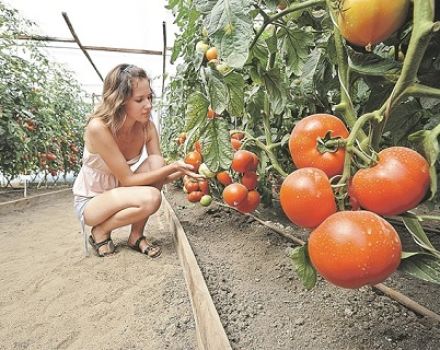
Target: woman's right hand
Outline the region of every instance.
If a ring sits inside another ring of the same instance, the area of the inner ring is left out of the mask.
[[[176,167],[176,171],[181,173],[183,177],[183,175],[187,175],[194,178],[200,179],[205,178],[205,176],[194,172],[194,169],[193,165],[185,163],[183,160],[179,160],[174,163]]]

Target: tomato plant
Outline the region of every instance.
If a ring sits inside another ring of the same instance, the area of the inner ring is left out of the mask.
[[[280,191],[280,203],[283,210],[287,217],[294,223],[299,226],[312,228],[317,226],[329,216],[336,212],[336,205],[334,195],[328,179],[326,175],[322,170],[315,168],[302,168],[293,172],[283,181]]]
[[[369,284],[373,285],[382,282],[392,274],[398,267],[401,259],[401,244],[399,236],[393,227],[385,220],[372,212],[364,211],[344,211],[333,214],[329,217],[311,233],[308,242],[308,251],[312,264],[325,279],[338,286],[346,288],[357,288]]]
[[[338,118],[332,115],[324,114],[315,114],[302,119],[296,124],[291,133],[289,140],[289,148],[293,162],[298,168],[309,167],[315,167],[324,171],[329,178],[342,173],[344,162],[345,152],[345,148],[326,149],[320,146],[324,138],[347,138],[349,134],[347,129],[342,121]]]
[[[361,169],[352,177],[351,190],[352,194],[357,200],[362,208],[372,211],[381,215],[395,215],[400,214],[417,206],[424,197],[429,187],[430,182],[429,173],[429,165],[425,158],[415,151],[404,147],[389,147],[378,153],[378,160],[376,164],[370,168]]]

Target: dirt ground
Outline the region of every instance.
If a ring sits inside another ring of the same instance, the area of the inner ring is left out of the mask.
[[[207,208],[187,202],[181,190],[169,188],[166,196],[173,205],[194,250],[228,336],[234,349],[247,350],[280,349],[330,349],[406,349],[440,349],[440,325],[421,317],[379,292],[367,287],[356,290],[348,290],[335,287],[321,279],[313,290],[307,291],[296,276],[285,250],[292,246],[291,242],[251,219],[232,210],[214,204]],[[397,272],[384,284],[405,294],[435,312],[440,313],[439,286],[410,278]],[[277,210],[269,212],[261,211],[256,215],[264,219],[281,222],[287,231],[305,239],[308,231],[295,230]]]
[[[71,192],[67,191],[56,198],[25,209],[0,214],[0,350],[37,349],[45,350],[52,349],[179,349],[184,350],[196,348],[195,326],[182,272],[169,229],[161,211],[152,217],[147,227],[147,236],[163,245],[162,257],[152,260],[130,249],[125,244],[128,234],[127,228],[122,228],[113,234],[115,243],[119,244],[119,253],[111,257],[99,258],[93,255],[87,258],[83,256],[82,239],[79,225],[74,215]],[[149,234],[148,227],[155,230]],[[12,200],[9,194],[6,200]]]

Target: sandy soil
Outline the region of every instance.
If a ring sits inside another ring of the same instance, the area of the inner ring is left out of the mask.
[[[152,233],[146,235],[163,244],[163,252],[160,258],[152,260],[128,248],[125,244],[129,232],[125,227],[114,234],[115,242],[119,244],[119,253],[112,257],[100,258],[93,255],[87,258],[83,256],[80,228],[73,211],[71,193],[67,192],[56,200],[50,200],[33,207],[0,215],[0,349],[82,349],[196,349],[196,339],[191,309],[180,265],[175,251],[171,234],[161,212],[152,217],[147,227]]]
[[[233,348],[243,350],[329,349],[333,350],[382,349],[433,349],[440,350],[440,326],[418,315],[369,287],[364,287],[359,290],[348,290],[335,287],[321,279],[312,291],[305,290],[296,275],[285,250],[293,245],[289,241],[249,218],[229,209],[215,205],[205,208],[187,201],[182,191],[170,188],[167,193],[167,197],[174,207],[194,250]],[[440,313],[439,286],[410,278],[397,272],[385,284],[405,294],[435,312]],[[275,210],[267,211],[261,210],[257,215],[265,219],[281,223],[287,231],[305,240],[308,231],[296,229],[285,220],[280,212]],[[440,236],[436,235],[434,243],[440,245]]]

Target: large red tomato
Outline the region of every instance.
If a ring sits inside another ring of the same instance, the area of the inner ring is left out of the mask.
[[[258,165],[258,159],[256,155],[252,152],[245,150],[239,150],[234,153],[234,154],[231,165],[231,168],[235,171],[240,173],[244,173],[248,171],[255,171]]]
[[[334,214],[329,217],[311,233],[308,242],[308,251],[312,264],[324,279],[338,286],[346,288],[357,288],[368,284],[372,285],[382,282],[396,270],[401,260],[401,244],[400,239],[394,228],[385,220],[374,213],[366,211],[342,211]]]
[[[338,23],[341,34],[346,40],[356,45],[363,46],[368,46],[373,45],[385,40],[398,29],[402,25],[406,18],[409,6],[409,0],[391,0],[387,1],[381,0],[343,0],[341,8],[338,17]]]
[[[247,189],[244,185],[237,183],[232,183],[224,188],[222,195],[225,203],[229,205],[234,207],[238,205],[244,200],[245,200],[248,194],[248,190]]]
[[[283,211],[292,222],[299,226],[313,228],[317,226],[329,216],[336,212],[336,207],[335,198],[329,181],[326,175],[322,170],[315,168],[303,168],[295,171],[288,175],[281,185],[280,194],[280,201]]]
[[[381,215],[396,215],[416,207],[425,195],[430,184],[429,169],[429,165],[425,158],[415,151],[411,149],[403,147],[390,147],[378,153],[379,160],[377,164],[370,168],[362,169],[356,172],[352,179],[350,190],[352,194],[357,200],[362,208],[372,211]]]
[[[333,152],[327,152],[321,153],[318,147],[318,138],[324,138],[329,131],[331,131],[331,136],[335,138],[338,137],[347,138],[349,133],[343,122],[338,118],[332,115],[324,114],[316,114],[304,118],[298,122],[291,132],[289,143],[289,148],[292,159],[297,168],[310,167],[318,168],[322,170],[330,177],[342,173],[345,154],[345,148],[340,148]]]
[[[250,190],[248,193],[246,198],[241,202],[237,205],[237,209],[241,212],[244,213],[248,213],[252,212],[257,208],[260,203],[261,199],[261,197],[258,191],[256,190]]]

